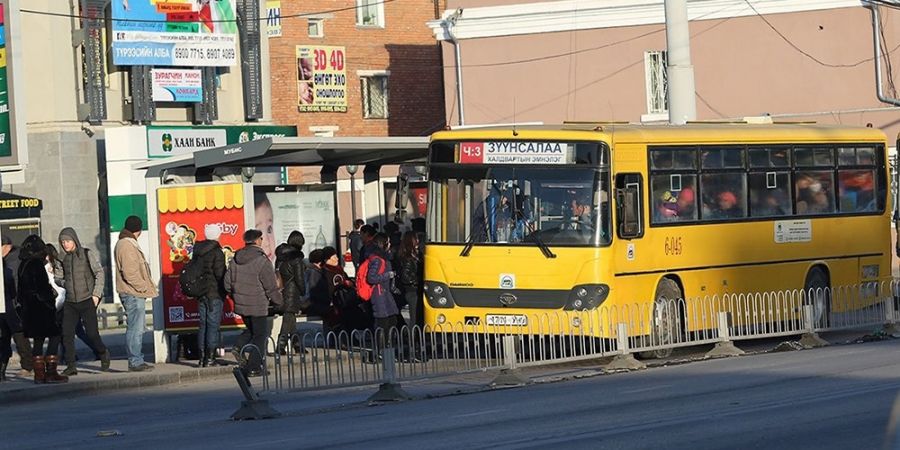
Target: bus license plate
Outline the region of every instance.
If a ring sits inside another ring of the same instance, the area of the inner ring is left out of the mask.
[[[527,315],[490,315],[486,315],[486,322],[488,326],[527,326]]]

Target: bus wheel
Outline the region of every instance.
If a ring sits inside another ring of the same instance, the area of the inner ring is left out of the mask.
[[[812,317],[814,322],[814,327],[827,326],[826,320],[830,315],[830,289],[828,276],[821,267],[814,267],[808,272],[804,287],[804,306],[808,305],[812,305],[813,309]]]
[[[683,323],[681,319],[680,302],[683,296],[679,287],[673,279],[665,278],[659,282],[656,291],[650,327],[651,337],[650,344],[654,346],[661,346],[665,348],[639,353],[641,357],[647,359],[657,359],[670,357],[674,351],[671,346],[679,342],[683,332]]]

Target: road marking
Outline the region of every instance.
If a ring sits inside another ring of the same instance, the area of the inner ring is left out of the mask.
[[[621,393],[625,394],[629,394],[646,392],[670,387],[673,385],[657,385],[659,386],[655,386],[646,388],[624,391]]]
[[[460,418],[471,417],[489,414],[506,411],[506,409],[497,409],[495,410],[481,411],[479,412],[464,414],[452,416],[454,418]]]

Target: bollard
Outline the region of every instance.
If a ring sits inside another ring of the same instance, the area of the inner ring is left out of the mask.
[[[396,380],[396,372],[394,348],[387,348],[382,350],[383,374],[383,382],[379,387],[378,391],[368,398],[368,404],[374,404],[386,402],[409,400],[411,397],[403,390],[401,386]]]
[[[730,313],[726,312],[718,312],[718,328],[719,342],[716,343],[713,349],[706,353],[707,357],[713,358],[735,356],[743,355],[744,351],[736,347],[730,338],[730,330],[729,326],[730,320]]]
[[[807,349],[829,346],[828,342],[821,338],[815,330],[814,321],[814,309],[813,305],[803,305],[804,323],[804,327],[806,331],[799,341],[800,345]]]
[[[610,363],[606,365],[605,370],[634,370],[647,368],[645,364],[635,359],[634,355],[629,350],[628,327],[627,323],[619,323],[617,326],[617,354]]]
[[[258,420],[271,418],[280,416],[282,414],[269,406],[268,401],[260,399],[257,394],[252,391],[251,384],[244,371],[237,367],[233,369],[233,374],[246,400],[241,401],[241,406],[236,412],[231,415],[231,420]]]
[[[503,348],[504,366],[505,366],[489,385],[493,386],[517,386],[527,384],[530,380],[517,368],[517,355],[514,336],[503,336],[502,344]]]

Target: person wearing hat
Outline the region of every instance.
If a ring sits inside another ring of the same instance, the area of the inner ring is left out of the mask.
[[[82,246],[75,230],[69,226],[61,230],[58,239],[61,247],[64,251],[61,268],[54,273],[56,283],[66,289],[66,298],[63,308],[63,341],[67,366],[62,375],[67,376],[77,375],[75,341],[75,328],[80,319],[83,322],[88,339],[93,342],[92,346],[98,350],[101,362],[101,370],[108,371],[110,366],[110,355],[99,334],[97,323],[97,309],[103,294],[105,283],[105,274],[97,256],[94,252]]]
[[[219,330],[223,313],[223,306],[226,293],[224,289],[224,277],[226,270],[226,258],[219,241],[222,231],[221,226],[214,223],[204,225],[204,232],[205,239],[194,244],[192,259],[202,268],[200,277],[205,294],[198,296],[199,327],[197,336],[198,346],[201,352],[200,367],[214,366],[219,364],[216,358],[216,353],[219,346]]]
[[[116,265],[116,289],[126,314],[126,347],[129,371],[143,371],[152,370],[153,366],[145,363],[142,351],[143,337],[146,326],[146,299],[156,297],[158,293],[157,284],[152,281],[149,266],[137,240],[142,231],[143,224],[140,218],[132,215],[127,218],[114,249],[114,254]]]
[[[21,370],[18,375],[22,377],[30,377],[33,367],[32,347],[25,335],[22,323],[15,307],[15,294],[11,296],[7,295],[5,300],[6,312],[0,315],[0,340],[2,344],[0,348],[0,361],[7,362],[11,356],[11,347],[9,343],[10,339],[15,342],[16,350],[19,354]],[[14,294],[17,287],[17,275],[20,262],[19,255],[20,251],[19,247],[13,245],[12,241],[8,235],[3,235],[0,239],[0,248],[2,252],[3,266],[10,269],[12,276],[13,286],[9,288]],[[6,363],[0,363],[0,379],[5,377]]]
[[[233,351],[240,362],[245,345],[252,344],[257,348],[248,351],[250,356],[242,368],[247,376],[259,376],[264,368],[262,359],[266,351],[266,340],[269,334],[267,324],[268,307],[271,302],[278,310],[284,306],[281,292],[278,288],[274,268],[262,247],[264,240],[261,230],[249,229],[242,235],[246,246],[237,252],[229,265],[224,278],[225,289],[233,298],[235,306],[234,311],[241,316],[246,327],[237,340]]]

